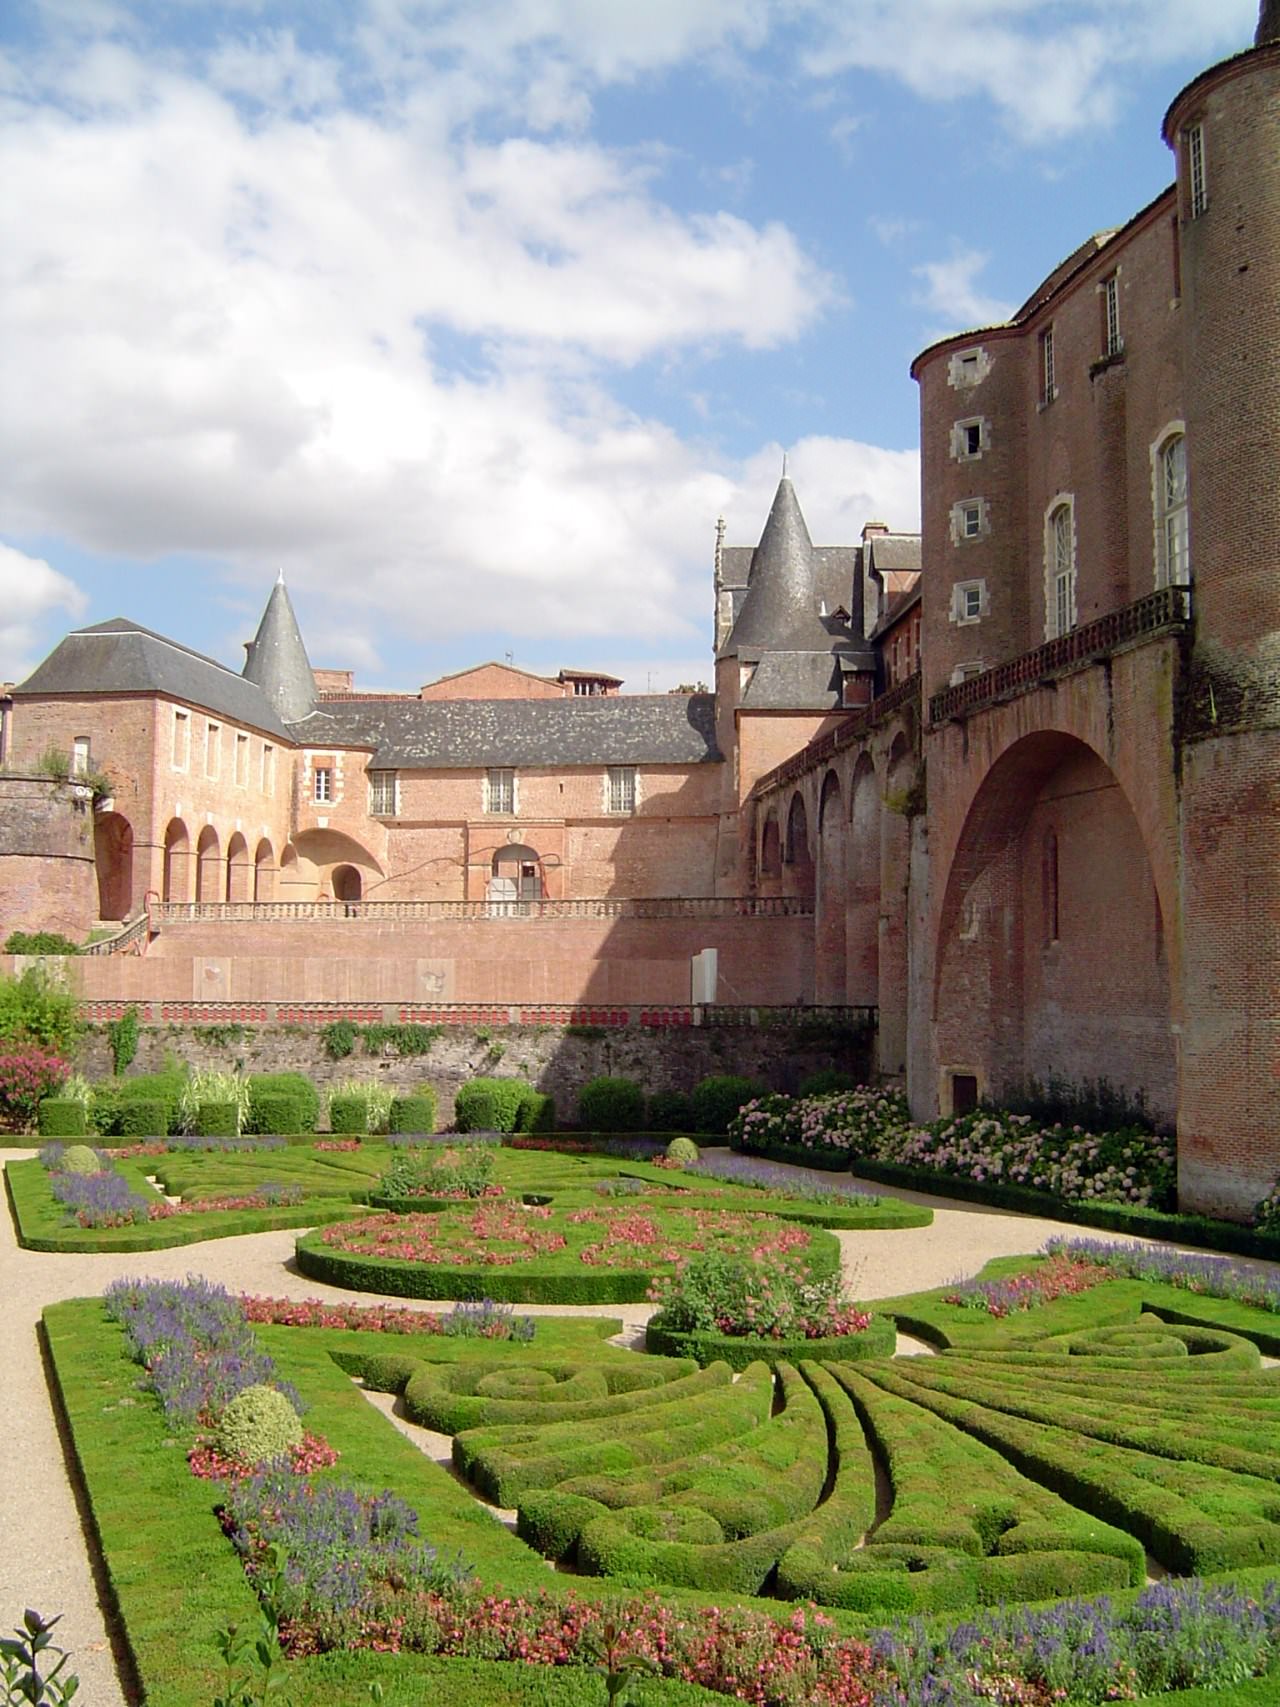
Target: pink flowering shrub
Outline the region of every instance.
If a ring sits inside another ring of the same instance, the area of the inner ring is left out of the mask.
[[[893,1139],[910,1127],[910,1116],[905,1097],[897,1091],[862,1085],[852,1090],[821,1096],[794,1098],[779,1094],[765,1096],[745,1104],[729,1125],[730,1147],[750,1155],[781,1149],[816,1151],[837,1150],[852,1156],[879,1156]]]
[[[963,1282],[945,1297],[947,1303],[982,1311],[997,1318],[1032,1309],[1060,1297],[1083,1293],[1118,1276],[1090,1262],[1055,1256],[1035,1269],[997,1280]]]
[[[53,1095],[65,1082],[71,1069],[57,1053],[34,1044],[24,1043],[0,1053],[0,1124],[25,1131],[34,1125],[40,1100]]]
[[[692,1258],[674,1276],[657,1279],[648,1296],[659,1308],[653,1325],[674,1333],[710,1332],[729,1336],[792,1340],[837,1337],[864,1332],[872,1317],[845,1296],[843,1279],[838,1273],[815,1280],[804,1263],[788,1252],[767,1263],[732,1257],[716,1252]]]
[[[221,1453],[207,1436],[201,1436],[187,1454],[188,1465],[194,1475],[201,1479],[232,1482],[253,1475],[261,1467]],[[291,1474],[302,1476],[333,1466],[339,1461],[340,1453],[320,1436],[308,1431],[301,1440],[289,1448],[287,1466]]]

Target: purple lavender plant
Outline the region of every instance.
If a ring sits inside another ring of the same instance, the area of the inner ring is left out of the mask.
[[[684,1171],[691,1175],[699,1175],[808,1201],[829,1203],[851,1200],[867,1205],[881,1201],[880,1195],[869,1191],[852,1180],[837,1179],[820,1184],[798,1175],[793,1168],[744,1154],[731,1154],[724,1156],[703,1157]]]
[[[133,1191],[124,1177],[111,1170],[94,1174],[50,1174],[50,1186],[53,1197],[67,1209],[69,1219],[89,1228],[113,1227],[147,1220],[152,1202],[156,1201]]]
[[[1156,1280],[1202,1296],[1228,1299],[1280,1314],[1280,1274],[1273,1270],[1219,1256],[1184,1253],[1167,1246],[1150,1246],[1136,1242],[1110,1242],[1096,1239],[1055,1237],[1044,1245],[1044,1255],[1063,1255],[1102,1266],[1130,1278]]]

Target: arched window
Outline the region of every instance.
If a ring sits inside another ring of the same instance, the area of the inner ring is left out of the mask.
[[[1180,430],[1172,432],[1156,448],[1155,463],[1156,587],[1181,586],[1190,584],[1188,488],[1185,435]]]
[[[1046,577],[1046,639],[1053,639],[1069,633],[1076,625],[1076,561],[1073,504],[1070,498],[1056,502],[1047,513],[1045,535]]]

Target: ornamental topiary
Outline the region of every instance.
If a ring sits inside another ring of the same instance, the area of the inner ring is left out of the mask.
[[[59,1164],[59,1172],[86,1175],[103,1172],[101,1160],[94,1150],[86,1145],[81,1144],[70,1146],[64,1151]]]
[[[621,1077],[599,1077],[588,1082],[582,1089],[579,1100],[579,1124],[582,1129],[606,1132],[637,1131],[643,1129],[645,1122],[645,1100],[640,1085],[632,1079]]]
[[[685,1132],[693,1126],[691,1099],[687,1093],[681,1091],[668,1090],[652,1093],[648,1103],[647,1124],[650,1131]]]
[[[285,1455],[303,1440],[303,1425],[288,1398],[277,1389],[256,1383],[244,1389],[230,1401],[219,1420],[215,1431],[214,1444],[219,1452],[243,1464],[256,1465]]]
[[[556,1110],[554,1096],[529,1089],[522,1097],[517,1112],[515,1131],[522,1133],[538,1133],[554,1131],[556,1126]]]
[[[744,1103],[766,1094],[766,1088],[760,1081],[736,1075],[718,1075],[702,1079],[692,1094],[693,1125],[697,1132],[721,1135],[726,1133],[730,1122]]]
[[[434,1133],[436,1115],[434,1091],[429,1087],[421,1087],[417,1092],[396,1097],[391,1104],[387,1130],[391,1133]]]
[[[45,1098],[40,1102],[38,1112],[38,1128],[41,1136],[48,1138],[83,1137],[88,1130],[85,1105],[77,1099],[62,1097],[58,1098]]]
[[[522,1100],[533,1089],[525,1081],[515,1078],[498,1078],[481,1076],[461,1086],[455,1096],[454,1125],[459,1132],[472,1131],[514,1132]]]
[[[668,1159],[683,1166],[691,1165],[699,1160],[699,1151],[697,1145],[686,1136],[677,1136],[670,1141],[666,1149],[666,1155]]]
[[[320,1104],[319,1093],[314,1083],[302,1073],[282,1072],[274,1074],[254,1074],[249,1077],[250,1103],[245,1129],[251,1133],[312,1132],[316,1130]],[[297,1124],[287,1127],[265,1125],[263,1103],[266,1098],[289,1097],[297,1106]]]

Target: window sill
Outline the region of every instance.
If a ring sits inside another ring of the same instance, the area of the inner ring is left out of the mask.
[[[1126,356],[1124,348],[1103,356],[1091,363],[1088,371],[1091,382],[1107,371],[1124,365]]]

